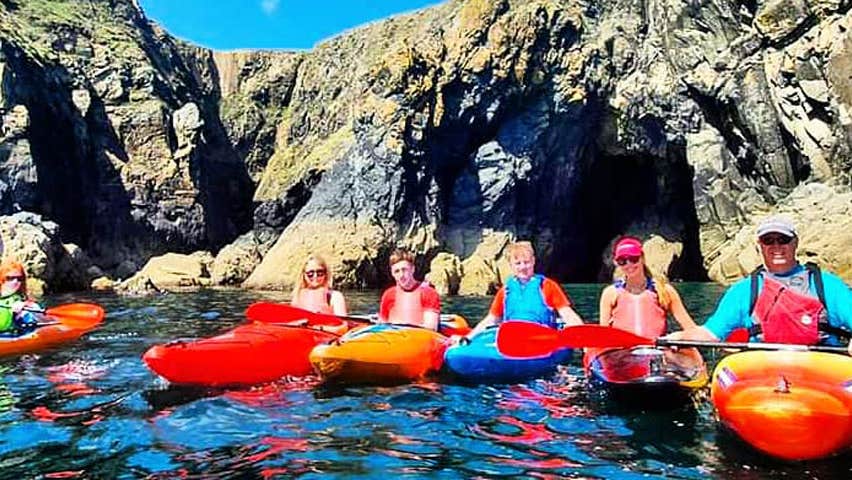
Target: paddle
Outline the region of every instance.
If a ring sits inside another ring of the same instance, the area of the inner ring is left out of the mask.
[[[375,323],[365,317],[341,316],[311,312],[288,304],[284,304],[268,302],[257,302],[248,307],[245,314],[248,319],[256,322],[276,324],[286,324],[301,321],[305,321],[308,326],[320,327],[325,326],[340,327],[342,322],[358,325],[367,325]],[[438,331],[446,335],[463,335],[469,332],[469,328],[464,321],[462,327],[455,326],[452,321],[454,315],[441,315]],[[397,325],[423,328],[417,325],[398,324]]]
[[[47,318],[53,318],[58,320],[58,322],[39,322],[37,326],[46,326],[60,323],[71,327],[80,329],[91,328],[99,324],[103,319],[105,315],[104,309],[100,306],[96,304],[86,303],[73,303],[56,306],[45,310],[43,309],[23,308],[31,312],[44,314]],[[7,306],[3,306],[3,308],[12,308]]]
[[[620,329],[593,324],[568,327],[562,330],[557,330],[531,322],[509,321],[500,325],[497,336],[497,347],[502,354],[512,357],[540,357],[549,355],[555,350],[562,348],[626,348],[643,345],[670,347],[725,348],[737,349],[768,350],[819,351],[825,352],[847,353],[847,349],[843,347],[813,346],[803,345],[753,342],[719,342],[684,340],[653,339],[640,336]]]
[[[343,321],[361,324],[368,324],[372,323],[368,319],[356,317],[334,315],[311,312],[291,305],[267,302],[257,302],[248,307],[245,314],[249,320],[264,323],[288,323],[306,319],[309,325],[319,326],[324,325],[329,326],[338,326]]]

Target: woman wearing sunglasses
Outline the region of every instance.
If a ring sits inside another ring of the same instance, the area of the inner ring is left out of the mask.
[[[672,315],[682,329],[694,328],[696,324],[687,311],[676,289],[662,278],[654,276],[646,265],[641,241],[637,237],[626,236],[617,241],[613,250],[613,257],[616,268],[616,281],[605,288],[601,295],[599,312],[601,325],[619,328],[645,337],[656,338],[666,333],[668,312]]]
[[[29,298],[27,294],[25,269],[21,263],[7,259],[0,266],[0,279],[3,283],[0,289],[0,336],[17,336],[33,330],[37,327],[37,318],[34,312],[42,310],[40,306]]]
[[[326,260],[319,255],[311,254],[306,260],[300,272],[300,278],[293,291],[291,305],[313,312],[343,316],[348,314],[346,303],[342,293],[332,289],[332,276]]]

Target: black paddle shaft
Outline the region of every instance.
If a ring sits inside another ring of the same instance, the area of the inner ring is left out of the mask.
[[[717,342],[703,341],[677,340],[657,339],[655,343],[657,346],[670,347],[720,348],[758,350],[799,351],[811,351],[835,353],[848,354],[847,347],[820,346],[774,343],[748,342]]]

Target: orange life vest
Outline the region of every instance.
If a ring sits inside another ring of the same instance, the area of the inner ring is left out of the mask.
[[[316,313],[331,314],[335,314],[330,303],[332,293],[327,287],[313,289],[304,288],[299,291],[298,297],[293,303],[294,306]]]
[[[626,283],[622,280],[615,283],[617,293],[616,301],[611,313],[610,326],[628,331],[649,338],[656,338],[666,333],[666,310],[660,305],[658,297],[653,281],[649,279],[645,290],[637,295],[626,290]]]

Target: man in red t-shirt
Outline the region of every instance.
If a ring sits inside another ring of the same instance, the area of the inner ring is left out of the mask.
[[[415,268],[413,255],[409,251],[398,249],[391,254],[389,261],[390,269],[396,285],[389,288],[382,295],[379,312],[379,322],[413,325],[434,330],[438,330],[440,313],[440,301],[438,293],[427,282],[419,282],[414,278]]]

